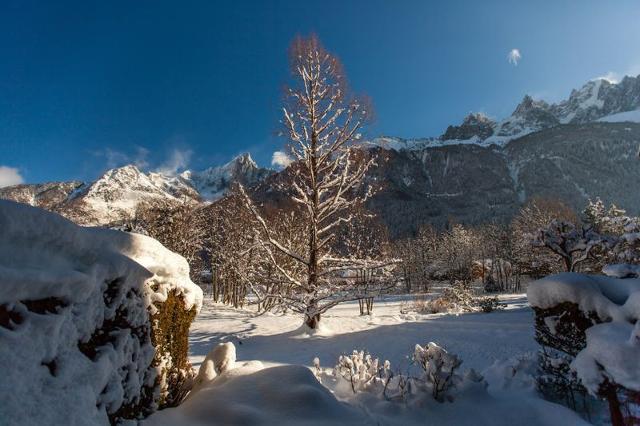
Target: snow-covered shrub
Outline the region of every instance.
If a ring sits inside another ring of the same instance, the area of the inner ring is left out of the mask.
[[[586,390],[570,367],[572,357],[563,352],[543,346],[542,350],[538,353],[538,372],[536,376],[537,389],[549,400],[559,402],[575,411],[582,412],[589,417],[589,408],[590,402]]]
[[[620,400],[637,398],[640,388],[640,346],[637,341],[637,323],[640,318],[640,279],[622,279],[600,276],[565,273],[545,278],[529,285],[528,298],[536,314],[536,338],[545,350],[551,348],[550,354],[541,356],[543,373],[562,377],[555,382],[562,384],[562,379],[572,387],[577,379],[571,379],[572,375],[580,380],[580,386],[584,386],[592,395],[608,399],[613,424],[622,424],[623,418]]]
[[[474,296],[470,285],[465,283],[462,281],[455,281],[453,285],[444,289],[439,297],[430,300],[424,303],[419,312],[424,313],[466,312],[471,312],[475,310]]]
[[[189,280],[186,260],[167,250],[152,238],[112,230],[79,227],[56,214],[13,202],[0,201],[0,355],[0,363],[4,366],[0,389],[2,396],[2,422],[9,424],[39,424],[45,416],[49,424],[103,424],[144,417],[159,407],[163,389],[170,394],[173,390],[161,366],[161,362],[176,364],[179,357],[174,356],[171,333],[165,338],[166,346],[155,346],[157,325],[151,318],[157,317],[172,294],[182,303],[181,310],[195,312],[200,308],[203,292]]]
[[[373,358],[368,352],[354,350],[351,355],[340,355],[338,362],[334,369],[334,377],[343,379],[348,382],[354,394],[360,391],[368,390],[371,387],[376,387],[383,386],[390,373],[390,364],[386,360],[381,366],[378,358]]]
[[[504,306],[500,303],[499,299],[496,295],[495,297],[481,297],[476,299],[476,303],[480,310],[485,313],[490,313],[504,308]]]
[[[451,354],[433,342],[429,342],[425,347],[416,344],[413,356],[414,362],[421,367],[424,373],[424,380],[431,392],[433,398],[441,402],[445,400],[449,391],[458,383],[461,381],[461,377],[455,372],[462,363],[462,361],[455,354]]]
[[[378,358],[374,358],[366,352],[354,350],[352,354],[340,356],[331,375],[319,369],[319,361],[314,360],[315,374],[328,381],[320,380],[338,394],[348,399],[357,393],[364,401],[378,398],[393,402],[402,402],[408,404],[423,404],[425,394],[439,402],[453,401],[456,394],[470,390],[485,392],[486,384],[482,376],[471,369],[459,373],[459,368],[462,362],[456,355],[450,353],[431,341],[425,346],[417,345],[409,358],[413,361],[406,371],[392,371],[390,361],[381,364]]]
[[[640,321],[636,318],[635,326],[627,322],[616,321],[597,325],[587,330],[587,345],[576,357],[570,365],[591,395],[605,398],[609,404],[612,422],[614,425],[625,424],[640,424]],[[640,290],[635,296],[638,308],[640,306]]]

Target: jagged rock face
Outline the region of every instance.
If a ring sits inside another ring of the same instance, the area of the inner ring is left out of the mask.
[[[564,123],[585,123],[593,121],[605,116],[621,112],[630,111],[640,108],[640,76],[636,77],[627,76],[619,83],[615,84],[603,79],[589,82],[579,90],[573,90],[568,100],[559,103],[552,108],[553,112]]]
[[[442,136],[442,140],[468,140],[475,136],[485,139],[492,135],[493,136],[495,123],[483,114],[478,113],[474,114],[469,114],[460,126],[449,126],[446,131]]]

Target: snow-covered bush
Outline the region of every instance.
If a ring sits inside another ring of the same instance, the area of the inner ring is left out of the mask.
[[[408,313],[413,312],[421,314],[455,313],[476,312],[490,313],[504,308],[497,296],[474,296],[470,285],[465,284],[461,282],[457,282],[452,286],[444,289],[441,295],[431,299],[425,296],[415,296],[412,301],[405,303],[401,307],[401,313]]]
[[[413,353],[410,357],[412,361],[411,368],[404,372],[399,371],[393,372],[389,360],[381,364],[378,358],[374,358],[366,352],[354,350],[351,355],[340,356],[332,374],[327,376],[319,367],[319,362],[314,361],[315,375],[320,378],[327,377],[335,382],[334,391],[348,398],[346,393],[353,394],[364,392],[377,398],[383,398],[388,401],[415,402],[423,398],[425,394],[440,402],[454,400],[455,393],[470,386],[479,386],[483,389],[487,386],[482,377],[472,369],[459,373],[458,369],[463,362],[455,355],[450,353],[436,344],[431,342],[424,346],[416,345]],[[412,370],[419,370],[419,375],[412,374]]]
[[[455,354],[451,354],[433,342],[429,342],[425,347],[416,344],[414,351],[413,358],[414,362],[421,367],[424,373],[424,380],[426,384],[430,389],[433,398],[441,402],[448,396],[448,393],[462,378],[455,372],[462,363]]]
[[[196,312],[201,306],[203,292],[189,280],[189,267],[184,259],[167,250],[151,238],[112,230],[79,227],[58,215],[17,203],[0,201],[0,357],[0,362],[4,367],[0,390],[3,396],[1,421],[11,424],[40,423],[45,416],[49,424],[103,424],[146,416],[163,402],[162,398],[175,392],[168,373],[180,366],[190,369],[187,359],[174,351],[177,336],[173,332],[158,338],[158,316],[165,310]],[[173,297],[181,302],[170,310],[164,305]]]
[[[353,393],[366,390],[372,387],[378,388],[384,385],[390,374],[390,365],[387,360],[381,365],[378,358],[374,358],[367,352],[354,350],[351,355],[340,355],[338,362],[334,369],[334,377],[343,379],[348,382],[352,389]]]
[[[453,285],[445,288],[440,296],[426,302],[423,309],[422,313],[466,312],[470,312],[475,310],[474,298],[471,286],[461,281],[456,281]]]
[[[499,310],[503,309],[504,307],[500,302],[499,298],[497,296],[491,297],[481,297],[476,299],[476,303],[480,310],[485,313],[490,313]]]
[[[632,401],[635,397],[636,411],[640,392],[640,346],[638,342],[638,322],[640,318],[640,279],[622,279],[600,276],[565,273],[548,277],[530,284],[528,288],[528,298],[536,314],[536,339],[544,348],[541,366],[545,374],[561,377],[553,384],[567,384],[560,392],[570,391],[576,384],[576,377],[590,394],[607,399],[613,424],[623,424],[624,420],[620,401]],[[632,410],[630,416],[637,416]]]

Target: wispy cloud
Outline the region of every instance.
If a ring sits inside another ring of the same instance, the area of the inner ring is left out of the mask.
[[[522,56],[519,50],[514,48],[509,53],[507,57],[508,58],[508,62],[514,65],[515,66],[517,66]]]
[[[281,151],[275,151],[272,156],[271,165],[279,169],[283,169],[287,167],[291,164],[292,160],[285,152]]]
[[[611,83],[618,83],[620,80],[620,76],[617,72],[610,71],[605,74],[601,76],[595,78],[592,80],[605,80]]]
[[[106,162],[106,168],[111,169],[121,167],[125,165],[132,164],[141,169],[147,169],[149,166],[148,158],[149,150],[140,146],[136,146],[133,153],[127,153],[107,147],[92,153],[97,157],[104,158]]]
[[[185,170],[188,166],[193,152],[189,149],[181,149],[175,148],[171,153],[169,157],[161,166],[157,168],[157,172],[168,175],[174,175],[181,171]]]
[[[6,166],[0,166],[0,187],[4,187],[9,186],[16,185],[20,184],[24,182],[24,180],[20,173],[18,169]]]

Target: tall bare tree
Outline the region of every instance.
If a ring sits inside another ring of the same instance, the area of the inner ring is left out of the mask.
[[[351,255],[338,254],[332,249],[340,227],[347,226],[354,218],[355,207],[364,203],[369,192],[362,184],[367,171],[375,161],[354,147],[361,139],[360,130],[372,113],[369,103],[350,94],[342,65],[337,57],[326,51],[316,36],[306,38],[297,37],[290,46],[289,54],[293,85],[285,89],[284,126],[289,141],[288,150],[293,160],[292,169],[291,198],[299,207],[306,226],[307,250],[298,250],[286,241],[279,239],[247,196],[247,204],[260,224],[265,248],[275,267],[297,290],[290,304],[291,308],[304,314],[306,325],[313,329],[317,328],[322,313],[341,302],[359,297],[349,293],[350,280],[344,278],[347,272],[376,264],[369,259],[357,259]],[[276,252],[304,267],[304,278],[299,278],[290,272],[277,259]]]

